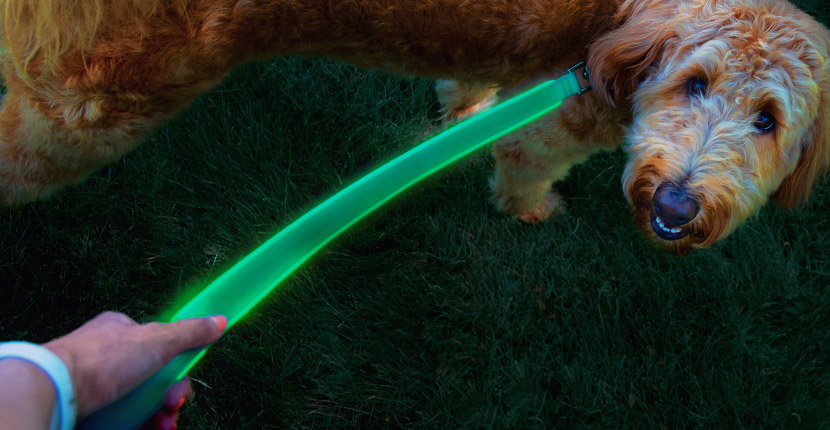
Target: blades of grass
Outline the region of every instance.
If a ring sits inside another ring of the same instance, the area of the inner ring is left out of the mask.
[[[175,313],[170,321],[220,314],[226,315],[231,326],[240,320],[309,258],[345,230],[419,181],[471,154],[488,143],[538,118],[559,106],[564,99],[581,91],[579,80],[573,72],[561,78],[543,83],[496,106],[452,127],[366,175],[311,210],[267,241],[221,275]],[[206,348],[181,354],[144,384],[117,402],[98,412],[79,425],[78,429],[136,428],[146,421],[159,407],[165,389],[182,378],[205,353]]]

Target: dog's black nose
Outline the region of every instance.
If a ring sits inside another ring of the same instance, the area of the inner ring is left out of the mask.
[[[661,220],[663,225],[667,227],[680,227],[692,221],[697,215],[700,209],[699,205],[685,190],[680,187],[670,184],[663,183],[658,187],[653,196],[652,201],[655,215]]]

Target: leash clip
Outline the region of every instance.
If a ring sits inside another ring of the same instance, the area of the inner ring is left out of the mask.
[[[583,61],[571,67],[566,71],[569,73],[574,73],[578,77],[581,75],[584,80],[589,83],[585,87],[581,87],[577,94],[580,95],[592,89],[589,79],[589,71],[587,66],[584,61]],[[583,69],[581,73],[576,72],[579,68]]]

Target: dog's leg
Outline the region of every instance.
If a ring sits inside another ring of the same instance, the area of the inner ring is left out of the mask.
[[[585,96],[567,100],[559,109],[528,127],[513,133],[499,140],[494,147],[494,156],[496,160],[496,169],[490,181],[493,202],[499,210],[517,217],[525,222],[532,223],[543,221],[564,210],[564,204],[557,192],[551,189],[552,184],[566,177],[571,166],[585,161],[594,153],[604,150],[612,150],[622,143],[623,131],[621,125],[626,122],[625,115],[597,103],[592,97]]]
[[[596,150],[589,146],[582,148],[575,147],[563,148],[560,141],[540,139],[528,134],[517,139],[513,136],[501,140],[494,146],[494,154],[496,161],[496,169],[490,181],[492,193],[492,201],[500,211],[513,215],[525,222],[534,223],[543,221],[565,210],[564,203],[558,193],[550,187],[553,183],[565,178],[571,166],[585,160]]]
[[[435,89],[439,100],[441,104],[442,119],[446,122],[451,122],[465,119],[491,107],[497,102],[497,93],[499,89],[499,85],[492,83],[469,83],[448,79],[436,80]]]

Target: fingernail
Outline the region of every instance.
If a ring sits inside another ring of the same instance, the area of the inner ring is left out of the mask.
[[[168,414],[171,413],[177,412],[184,404],[187,400],[188,399],[184,397],[180,397],[176,403],[166,404],[163,407],[163,412]]]
[[[172,409],[178,411],[183,405],[186,401],[187,400],[185,397],[181,397],[175,405],[174,405]]]
[[[227,327],[228,323],[227,317],[223,315],[215,315],[210,317],[209,317],[217,326],[218,327],[224,332]]]

